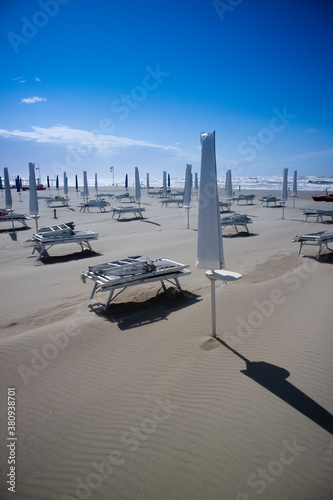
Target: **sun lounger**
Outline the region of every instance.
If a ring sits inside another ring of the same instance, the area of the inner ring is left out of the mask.
[[[261,204],[266,203],[265,207],[266,206],[267,207],[272,203],[274,203],[275,206],[281,206],[285,205],[286,202],[279,199],[274,196],[265,196],[260,199],[260,201],[263,203]]]
[[[125,194],[120,194],[115,197],[117,201],[128,200],[130,202],[135,202],[135,198],[131,195],[128,193],[123,193]]]
[[[97,265],[89,266],[88,271],[81,274],[81,279],[85,283],[87,279],[91,279],[94,283],[92,291],[88,300],[97,304],[107,311],[112,300],[115,289],[121,289],[119,293],[130,286],[145,284],[160,281],[164,290],[166,289],[165,282],[169,282],[181,292],[182,290],[179,282],[179,278],[190,275],[190,271],[186,269],[188,265],[181,264],[164,258],[149,259],[146,257],[129,257],[124,259],[102,263]],[[94,299],[94,295],[99,292],[108,292],[108,297],[106,303],[102,304]]]
[[[109,197],[110,198],[114,198],[115,196],[115,194],[111,193],[99,193],[101,194],[97,194],[96,197],[96,198],[100,199],[101,198]]]
[[[183,199],[169,198],[164,198],[164,199],[160,201],[161,205],[166,207],[170,204],[177,204],[179,208],[183,206]]]
[[[110,203],[105,201],[106,200],[92,200],[90,201],[82,202],[77,206],[80,207],[80,212],[84,212],[88,211],[89,213],[89,209],[93,207],[97,207],[99,208],[101,212],[106,212],[105,206],[106,207],[110,205]]]
[[[27,227],[27,225],[26,221],[31,219],[27,214],[13,213],[5,209],[0,209],[0,221],[3,222],[9,222],[14,221],[20,222],[23,226]]]
[[[240,195],[236,198],[233,199],[236,201],[237,201],[237,205],[238,205],[240,201],[246,201],[247,206],[249,204],[253,205],[253,201],[256,196],[255,194],[250,194],[248,195]]]
[[[54,196],[56,197],[46,197],[44,198],[46,202],[46,206],[51,207],[52,204],[55,204],[59,206],[68,206],[69,200],[71,199],[59,196]]]
[[[113,212],[112,217],[113,219],[116,214],[118,215],[117,220],[119,220],[122,215],[127,214],[129,213],[134,215],[136,219],[137,218],[143,218],[142,214],[145,210],[145,208],[137,207],[132,207],[112,207],[111,210]]]
[[[316,222],[320,222],[318,221],[324,222],[323,217],[331,217],[332,222],[333,220],[333,210],[321,210],[307,209],[309,210],[304,210],[303,213],[306,217],[305,218],[305,222],[307,221],[308,217],[316,217]]]
[[[235,214],[235,215],[224,217],[221,219],[222,229],[228,226],[234,227],[237,232],[239,232],[238,227],[239,226],[244,226],[246,230],[249,234],[248,224],[252,223],[253,222],[251,218],[250,218],[245,214]]]
[[[221,213],[226,212],[230,212],[230,208],[232,204],[231,202],[219,202],[220,211]]]
[[[42,260],[40,259],[48,255],[47,250],[53,246],[53,245],[69,243],[76,243],[80,245],[82,251],[85,249],[92,251],[89,241],[98,239],[98,233],[87,230],[74,230],[74,222],[64,224],[44,227],[39,229],[38,233],[33,235],[34,246],[32,252],[32,256],[36,250],[39,254],[37,260]]]
[[[328,246],[329,243],[333,243],[333,231],[320,231],[322,232],[304,234],[295,236],[292,241],[295,242],[299,242],[300,244],[298,255],[299,257],[301,254],[301,252],[304,245],[318,246],[319,248],[316,257],[318,261],[321,251],[325,246],[328,251],[333,251],[333,249],[330,249]]]

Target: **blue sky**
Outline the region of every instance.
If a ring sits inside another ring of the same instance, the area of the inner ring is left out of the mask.
[[[1,45],[0,126],[1,168],[8,167],[10,175],[28,176],[28,162],[39,163],[42,176],[66,173],[71,178],[87,169],[89,179],[97,172],[100,179],[110,177],[109,167],[114,165],[116,178],[134,174],[134,167],[139,167],[141,178],[147,174],[161,178],[163,169],[176,177],[184,176],[186,163],[192,163],[194,172],[200,169],[200,132],[216,130],[216,147],[219,176],[231,167],[233,176],[282,175],[282,168],[297,169],[299,175],[333,175],[333,103],[332,94],[333,2],[329,0],[148,0],[119,2],[103,0],[2,0],[0,8]]]

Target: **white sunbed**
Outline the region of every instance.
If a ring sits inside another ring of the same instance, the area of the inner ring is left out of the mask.
[[[137,218],[143,218],[142,211],[143,213],[146,209],[138,206],[136,207],[130,206],[132,207],[112,207],[111,210],[113,212],[112,217],[113,219],[116,214],[118,215],[117,220],[119,220],[122,215],[127,214],[129,213],[134,215],[136,219]]]
[[[266,207],[267,207],[272,203],[274,203],[275,206],[284,206],[286,202],[279,199],[274,196],[265,196],[260,199],[260,201],[263,203],[261,204],[266,203]]]
[[[114,198],[115,196],[115,194],[111,193],[100,193],[96,195],[96,198],[106,198],[104,197]]]
[[[230,208],[232,204],[231,202],[219,202],[220,211],[221,213],[226,212],[230,212]]]
[[[69,243],[76,243],[80,245],[82,251],[85,249],[92,251],[90,244],[90,240],[97,240],[99,235],[97,233],[87,230],[74,230],[74,223],[70,222],[65,224],[43,227],[39,229],[38,233],[33,234],[34,247],[31,254],[32,256],[36,250],[39,254],[37,260],[41,260],[41,258],[48,256],[47,250],[53,246],[53,245]]]
[[[246,230],[249,234],[248,224],[252,223],[253,222],[251,218],[250,218],[245,214],[235,214],[231,216],[223,217],[221,220],[222,228],[224,228],[228,226],[234,227],[237,232],[239,232],[238,227],[239,226],[244,226]]]
[[[165,258],[160,258],[150,259],[141,256],[139,257],[129,257],[124,259],[107,262],[96,265],[89,266],[89,270],[81,274],[81,279],[85,283],[87,278],[94,281],[93,289],[88,300],[97,304],[107,311],[112,300],[114,291],[119,288],[121,290],[117,295],[130,286],[145,284],[160,281],[164,290],[166,290],[165,282],[169,282],[181,292],[182,290],[179,282],[179,278],[190,275],[189,266],[172,261]],[[108,292],[108,297],[106,303],[102,304],[94,299],[94,295],[99,292]]]
[[[120,194],[115,197],[117,201],[125,200],[129,200],[129,202],[135,202],[135,198],[131,195],[128,193],[123,193],[125,194]]]
[[[332,222],[333,220],[333,210],[321,210],[309,209],[305,209],[307,210],[303,210],[303,214],[307,217],[305,217],[305,222],[307,221],[308,217],[316,217],[316,222],[319,222],[320,219],[322,223],[323,221],[324,223],[323,217],[331,217]]]
[[[27,225],[26,221],[31,219],[27,214],[15,213],[16,212],[9,213],[12,211],[5,209],[0,209],[0,221],[3,222],[9,222],[14,221],[20,222],[23,226],[27,227]]]
[[[177,204],[179,208],[183,206],[183,199],[169,198],[168,199],[167,197],[160,201],[161,205],[166,207],[170,204]]]
[[[329,248],[328,245],[329,243],[333,243],[333,231],[323,231],[319,232],[297,235],[293,238],[292,242],[299,242],[300,244],[298,255],[299,257],[301,254],[301,252],[304,245],[317,246],[319,247],[316,257],[318,261],[322,249],[326,247],[327,251],[333,251],[333,249]]]
[[[92,208],[96,207],[100,209],[101,212],[106,212],[105,206],[106,207],[110,205],[110,203],[105,201],[106,200],[89,200],[91,201],[82,202],[77,206],[80,207],[80,212],[84,212],[88,211],[89,213],[89,209]]]
[[[54,196],[56,197],[46,197],[44,198],[46,202],[46,206],[51,207],[52,204],[56,204],[59,206],[65,206],[67,207],[69,203],[69,198],[58,196]]]
[[[253,205],[253,201],[256,196],[255,194],[249,194],[247,195],[240,195],[236,198],[233,199],[236,201],[237,201],[237,205],[238,205],[240,201],[246,201],[247,206],[249,204]]]

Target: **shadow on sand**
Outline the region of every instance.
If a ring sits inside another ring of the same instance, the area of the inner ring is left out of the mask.
[[[252,362],[239,353],[222,340],[217,337],[217,341],[232,352],[246,363],[246,369],[240,371],[245,375],[278,397],[331,434],[333,434],[333,415],[296,387],[286,380],[290,374],[286,369],[262,361],[258,362]]]

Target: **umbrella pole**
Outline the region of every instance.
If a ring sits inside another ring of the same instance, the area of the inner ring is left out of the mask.
[[[216,339],[216,310],[215,291],[215,282],[216,280],[208,276],[207,276],[209,279],[211,283],[211,303],[212,323],[212,337]],[[209,272],[214,273],[213,269]]]

